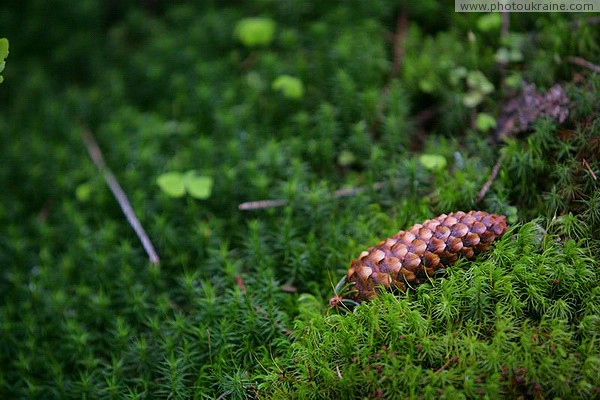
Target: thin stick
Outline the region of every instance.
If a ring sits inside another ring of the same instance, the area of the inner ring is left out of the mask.
[[[235,277],[235,281],[239,288],[242,294],[245,294],[246,292],[246,288],[243,279],[240,275],[239,275]]]
[[[37,216],[38,221],[42,223],[44,223],[47,219],[52,203],[52,199],[48,198],[43,205]]]
[[[501,15],[501,36],[504,37],[508,36],[510,28],[510,14],[507,12],[502,12]]]
[[[597,180],[597,177],[591,168],[588,162],[584,159],[582,161],[585,166],[590,173],[593,179],[596,180]]]
[[[398,16],[397,21],[397,26],[395,34],[393,40],[393,62],[391,70],[391,74],[392,78],[397,76],[401,67],[404,56],[404,38],[406,33],[408,22],[408,18],[407,13],[405,9],[403,9]]]
[[[148,236],[137,218],[133,209],[126,195],[113,174],[106,165],[101,151],[96,140],[89,130],[84,128],[81,132],[81,136],[84,143],[93,162],[102,174],[105,181],[119,204],[122,211],[125,215],[129,223],[134,230],[141,242],[150,260],[154,264],[159,264],[160,260]]]
[[[229,390],[223,393],[218,397],[217,398],[216,400],[221,400],[230,395],[233,393],[233,390]]]
[[[239,204],[238,209],[245,211],[273,208],[280,207],[287,205],[290,201],[283,199],[270,199],[266,200],[250,201]],[[339,189],[332,193],[331,197],[336,198],[354,196],[369,190],[375,190],[375,191],[383,189],[385,186],[385,182],[376,182],[370,187],[345,188]]]
[[[404,41],[408,24],[408,16],[407,11],[403,9],[398,16],[396,23],[396,30],[391,37],[393,50],[392,61],[392,66],[390,72],[389,80],[382,89],[376,107],[376,115],[372,125],[373,135],[376,137],[379,133],[383,110],[389,96],[390,89],[393,79],[397,77],[401,68],[404,56]]]
[[[568,61],[579,66],[589,69],[599,74],[600,74],[600,66],[599,66],[588,61],[580,57],[568,57]]]
[[[485,196],[486,194],[489,190],[492,184],[495,180],[499,172],[504,157],[501,155],[498,159],[492,170],[490,177],[488,179],[482,187],[476,199],[476,202],[480,202]]]
[[[437,373],[438,373],[442,371],[452,364],[457,362],[458,361],[458,357],[454,356],[449,359],[439,368],[434,372]]]
[[[239,210],[252,210],[272,208],[281,207],[287,205],[288,201],[284,199],[274,199],[270,200],[266,200],[252,201],[242,203],[238,205]]]

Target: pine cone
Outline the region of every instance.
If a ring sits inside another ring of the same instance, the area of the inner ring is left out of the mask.
[[[479,253],[488,249],[492,242],[506,232],[507,228],[505,217],[480,211],[471,211],[467,213],[460,211],[449,215],[443,214],[434,219],[413,226],[407,231],[400,231],[392,237],[361,253],[357,259],[353,260],[345,278],[345,283],[349,285],[349,292],[342,297],[357,302],[371,299],[376,296],[378,286],[387,289],[404,291],[409,287],[425,282],[438,271],[456,262],[457,258],[461,255],[471,260]],[[337,294],[330,301],[330,306],[338,306],[343,298]]]

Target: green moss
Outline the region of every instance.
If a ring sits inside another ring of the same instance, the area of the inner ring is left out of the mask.
[[[563,241],[557,236],[545,233],[539,223],[533,222],[510,230],[487,256],[471,263],[462,262],[450,269],[446,277],[421,286],[415,291],[399,297],[385,294],[369,304],[360,305],[353,312],[340,315],[320,312],[317,298],[305,298],[302,303],[313,302],[300,308],[294,331],[295,340],[286,354],[277,360],[274,368],[262,377],[267,396],[299,398],[357,398],[379,396],[390,398],[433,396],[445,398],[487,396],[491,398],[523,396],[544,397],[591,397],[598,389],[600,327],[598,323],[598,266],[588,249],[572,240]]]

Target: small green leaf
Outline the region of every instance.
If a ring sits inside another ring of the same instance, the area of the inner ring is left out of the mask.
[[[484,32],[488,32],[492,31],[499,30],[501,26],[501,17],[500,13],[488,13],[479,18],[477,22],[477,26],[480,31]]]
[[[7,57],[9,53],[9,41],[5,38],[0,38],[0,61],[4,61]]]
[[[522,82],[522,77],[519,73],[514,73],[510,75],[504,81],[507,86],[511,88],[518,88],[521,86]]]
[[[9,43],[7,39],[5,38],[0,38],[0,74],[4,69],[6,64],[5,61],[9,53]],[[4,82],[3,81],[3,76],[0,75],[0,83]]]
[[[522,52],[518,49],[511,49],[509,57],[511,62],[519,62],[523,61],[523,56]]]
[[[348,150],[342,150],[339,155],[338,158],[338,164],[341,166],[345,167],[350,165],[354,163],[356,159],[355,155],[350,151]]]
[[[82,202],[86,202],[90,199],[93,187],[88,183],[83,183],[79,185],[78,185],[75,191],[75,194],[78,201]]]
[[[485,132],[497,126],[495,118],[491,115],[486,113],[479,113],[477,116],[476,122],[476,126],[479,131]]]
[[[266,85],[264,81],[259,73],[255,71],[250,71],[246,76],[246,83],[247,83],[249,87],[258,92],[260,92],[264,90]]]
[[[427,78],[425,78],[419,81],[419,89],[425,93],[431,93],[435,90],[435,86],[432,80]]]
[[[239,21],[236,26],[235,31],[236,36],[245,46],[250,47],[262,46],[270,44],[272,41],[274,36],[276,25],[274,21],[268,18],[247,18]]]
[[[486,77],[481,71],[470,71],[467,75],[467,84],[470,88],[478,91],[485,95],[490,93],[494,91],[494,86]]]
[[[512,49],[517,49],[521,48],[521,47],[526,40],[526,35],[520,33],[512,32],[505,36],[502,36],[500,40],[501,45]]]
[[[513,49],[509,50],[508,48],[504,47],[500,47],[497,51],[494,57],[497,62],[503,64],[510,62],[519,62],[523,60],[523,56],[522,52],[518,49]]]
[[[302,97],[304,90],[302,81],[300,79],[287,75],[281,75],[274,80],[272,84],[273,91],[274,90],[282,92],[285,97],[293,99],[298,99]]]
[[[513,224],[517,222],[518,220],[518,210],[517,208],[513,206],[509,206],[507,209],[507,220],[509,224]]]
[[[503,47],[500,47],[496,52],[494,56],[496,62],[500,64],[507,64],[510,60],[510,52],[507,48]]]
[[[463,104],[467,107],[473,108],[480,104],[483,100],[483,96],[480,92],[476,91],[471,91],[463,95]]]
[[[157,178],[157,183],[161,190],[166,194],[171,197],[178,198],[184,196],[185,192],[184,181],[184,177],[181,173],[177,172],[168,172],[161,175]]]
[[[433,154],[422,154],[419,158],[419,162],[428,170],[436,171],[444,169],[447,165],[447,161],[444,156]]]
[[[193,171],[189,171],[191,172],[186,173],[184,181],[185,188],[190,196],[196,199],[200,199],[202,200],[207,199],[211,196],[213,183],[213,179],[208,176],[197,176]]]
[[[459,66],[450,70],[449,75],[450,82],[454,85],[457,85],[460,81],[462,79],[466,77],[468,72],[466,68],[462,66]]]

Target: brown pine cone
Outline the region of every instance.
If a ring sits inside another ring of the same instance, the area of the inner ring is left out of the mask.
[[[480,252],[487,250],[491,243],[507,231],[506,217],[479,211],[471,211],[467,213],[460,211],[448,215],[443,214],[434,219],[426,221],[422,224],[416,224],[406,231],[400,231],[392,237],[361,253],[357,259],[353,260],[344,281],[349,287],[348,293],[343,295],[344,299],[349,299],[358,302],[371,299],[376,296],[378,286],[390,290],[396,289],[401,291],[424,282],[435,275],[436,271],[452,265],[460,255],[472,260]],[[342,296],[337,294],[330,301],[331,307],[341,304]]]

